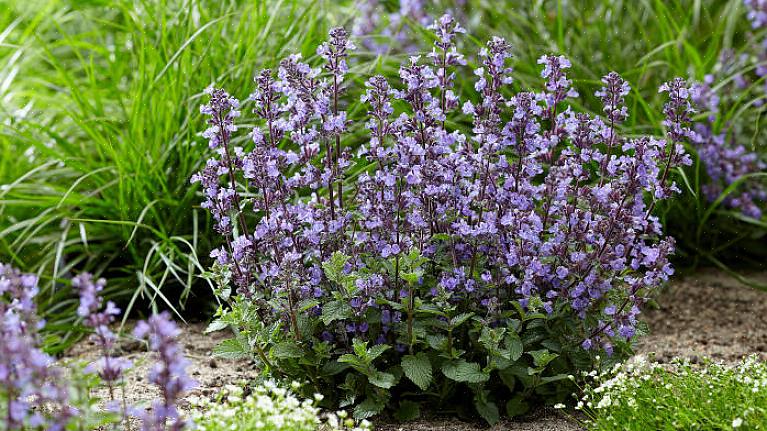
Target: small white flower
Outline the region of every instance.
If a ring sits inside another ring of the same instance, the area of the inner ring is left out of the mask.
[[[564,409],[565,407],[566,406],[562,403],[558,403],[553,406],[555,410],[556,409]]]
[[[733,428],[737,428],[741,426],[743,424],[743,420],[740,418],[735,418],[732,422],[732,426]]]

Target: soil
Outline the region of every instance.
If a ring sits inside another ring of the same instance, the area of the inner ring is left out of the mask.
[[[658,308],[644,312],[651,333],[639,341],[637,354],[653,356],[657,362],[665,362],[677,357],[687,358],[694,362],[709,358],[720,361],[735,362],[748,355],[755,354],[767,361],[767,294],[744,286],[725,274],[710,269],[675,281],[658,300]],[[206,326],[199,324],[186,325],[180,340],[192,365],[187,369],[199,384],[198,388],[190,392],[187,397],[197,396],[208,397],[216,393],[221,386],[257,377],[255,363],[248,361],[228,361],[211,357],[211,348],[229,335],[225,332],[202,334]],[[142,343],[126,341],[119,345],[120,353],[134,363],[134,368],[127,378],[127,402],[134,404],[154,398],[159,392],[145,380],[153,357],[145,351]],[[581,429],[558,410],[542,409],[525,418],[513,421],[505,421],[490,429],[497,431],[572,431]],[[487,430],[481,424],[461,422],[453,419],[426,419],[404,424],[379,424],[378,429],[389,431],[408,430],[428,431],[457,430],[462,431]],[[99,355],[93,344],[86,340],[72,348],[67,357],[93,361]],[[767,284],[767,273],[749,275],[754,279]],[[107,392],[97,394],[103,399]]]
[[[767,292],[759,291],[745,286],[726,274],[718,271],[704,270],[671,283],[668,289],[658,300],[659,308],[644,312],[644,318],[650,329],[650,334],[639,339],[638,353],[655,353],[655,360],[662,363],[676,357],[689,358],[693,363],[707,357],[717,361],[735,362],[751,354],[756,354],[763,360],[767,360]],[[767,286],[767,273],[748,274],[748,278]]]

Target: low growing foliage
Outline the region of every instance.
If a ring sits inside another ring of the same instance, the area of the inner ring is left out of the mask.
[[[721,430],[731,429],[758,430],[767,429],[767,364],[752,356],[735,366],[712,363],[701,367],[682,362],[672,365],[649,364],[642,360],[616,367],[610,371],[592,376],[592,381],[584,389],[584,393],[576,407],[588,417],[582,424],[589,430],[623,430],[672,429]]]
[[[417,417],[423,403],[445,411],[455,410],[455,399],[471,394],[474,411],[493,424],[503,412],[511,416],[524,413],[533,401],[557,402],[573,390],[567,375],[592,366],[592,355],[601,351],[620,359],[637,331],[637,316],[650,294],[674,272],[667,258],[674,250],[674,239],[664,236],[653,208],[678,190],[670,174],[675,167],[691,163],[682,146],[690,137],[690,91],[680,78],[663,85],[666,137],[623,137],[618,129],[629,113],[623,103],[630,85],[614,72],[605,76],[598,96],[604,104],[603,117],[574,112],[566,101],[578,96],[566,74],[570,61],[560,56],[541,56],[543,91],[513,91],[510,45],[495,37],[478,53],[474,93],[458,95],[453,86],[456,74],[469,72],[457,42],[464,31],[449,14],[435,22],[433,51],[424,57],[411,57],[400,69],[397,84],[377,75],[365,81],[369,139],[359,147],[350,142],[348,129],[358,118],[347,112],[348,58],[355,47],[341,27],[331,30],[329,41],[317,49],[323,67],[312,67],[295,54],[281,61],[278,71],[260,71],[248,103],[256,118],[249,118],[251,143],[237,139],[241,103],[222,89],[208,88],[209,102],[200,108],[211,124],[203,134],[216,154],[192,180],[202,185],[205,202],[225,243],[211,254],[220,297],[229,302],[210,329],[233,328],[237,336],[218,347],[220,356],[256,355],[272,376],[308,382],[307,390],[323,392],[329,405],[353,406],[356,418],[366,418],[390,408],[401,419]]]
[[[255,387],[251,393],[245,395],[243,388],[228,384],[215,400],[193,400],[194,412],[192,417],[198,431],[256,430],[271,431],[364,431],[372,429],[368,420],[356,421],[348,417],[348,413],[344,411],[325,414],[316,406],[316,402],[322,399],[322,395],[317,394],[311,399],[300,400],[294,393],[279,386],[273,381],[267,381]],[[292,383],[291,389],[300,389],[299,383]]]

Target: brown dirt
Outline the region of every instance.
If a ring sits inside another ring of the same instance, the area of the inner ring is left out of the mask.
[[[191,363],[187,370],[189,374],[198,384],[197,388],[189,392],[184,398],[212,396],[225,384],[235,384],[257,377],[258,373],[254,363],[250,361],[233,361],[213,358],[211,351],[221,341],[229,337],[228,333],[224,331],[204,335],[206,325],[200,324],[182,325],[182,333],[179,339],[187,358]],[[125,379],[126,397],[128,404],[133,405],[153,399],[161,394],[147,379],[155,354],[147,353],[144,343],[131,340],[124,340],[116,347],[121,356],[133,362],[133,367],[127,374]],[[98,358],[100,354],[94,343],[89,340],[84,340],[72,348],[68,353],[67,357],[88,361],[92,361]],[[102,400],[108,398],[107,389],[100,389],[95,395]]]
[[[638,353],[655,353],[655,358],[658,362],[667,361],[675,357],[689,358],[694,362],[706,357],[719,361],[735,362],[751,354],[757,354],[763,360],[767,360],[767,293],[746,287],[724,273],[712,270],[704,270],[671,283],[668,290],[658,300],[659,308],[645,312],[644,318],[650,329],[650,334],[639,340]],[[767,273],[749,274],[753,280],[767,285]]]
[[[638,354],[655,354],[655,359],[661,363],[675,357],[685,357],[697,362],[705,357],[730,362],[754,353],[767,361],[767,294],[745,287],[726,275],[715,271],[707,270],[674,282],[658,301],[659,308],[645,313],[644,318],[648,323],[651,333],[639,341]],[[188,368],[191,375],[200,385],[187,396],[209,396],[216,393],[221,386],[254,378],[258,374],[254,364],[249,361],[228,361],[212,358],[210,349],[229,335],[225,332],[203,335],[204,325],[194,324],[186,326],[180,340],[192,365]],[[127,401],[134,404],[154,398],[159,393],[146,380],[152,357],[144,351],[142,343],[127,341],[120,345],[121,354],[134,362],[134,368],[126,379]],[[558,411],[543,409],[525,418],[513,421],[504,421],[491,429],[495,431],[574,431],[580,428]],[[411,430],[426,431],[459,430],[470,431],[487,429],[476,423],[468,423],[450,419],[418,420],[405,424],[380,424],[379,429],[387,431]],[[98,355],[94,345],[86,340],[73,347],[67,357],[88,360],[96,359]],[[767,272],[751,277],[767,283]],[[107,395],[105,390],[97,395],[103,398]]]

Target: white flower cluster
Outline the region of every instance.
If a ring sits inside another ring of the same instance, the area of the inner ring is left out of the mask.
[[[583,412],[587,418],[585,424],[607,423],[619,426],[621,420],[640,419],[648,408],[652,410],[651,415],[656,418],[656,408],[669,413],[669,425],[676,427],[681,426],[672,412],[680,413],[680,409],[688,409],[684,413],[688,416],[709,416],[714,412],[721,413],[723,422],[730,424],[733,429],[744,427],[749,429],[750,418],[761,423],[767,419],[764,408],[754,407],[754,403],[767,402],[767,364],[752,356],[736,365],[709,362],[704,365],[694,365],[687,361],[677,361],[671,364],[650,363],[641,355],[626,363],[617,365],[608,371],[583,373],[583,378],[588,382],[574,408]],[[734,400],[719,399],[731,392],[730,396],[740,398],[737,405],[733,406]]]
[[[223,431],[246,430],[269,431],[369,431],[372,427],[366,419],[358,423],[344,411],[325,413],[315,404],[322,400],[322,395],[316,394],[313,399],[300,400],[292,391],[300,388],[300,384],[293,382],[291,390],[280,387],[274,381],[267,381],[253,389],[252,393],[245,396],[241,386],[227,385],[215,401],[200,398],[189,400],[195,409],[192,418],[198,431]]]

